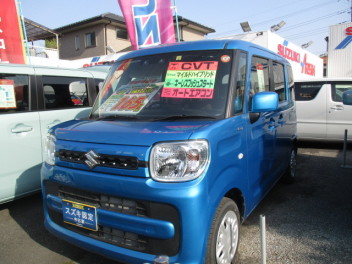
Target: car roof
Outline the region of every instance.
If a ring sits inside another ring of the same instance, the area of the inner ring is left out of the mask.
[[[222,49],[227,50],[236,49],[243,50],[247,50],[251,47],[257,48],[257,49],[270,54],[276,57],[276,59],[287,62],[287,60],[275,53],[261,46],[254,44],[254,43],[241,40],[224,39],[216,40],[212,39],[210,40],[200,40],[196,41],[176,42],[178,43],[160,45],[155,47],[147,48],[142,49],[130,52],[120,57],[119,60],[124,60],[136,57],[143,56],[159,54],[164,53],[179,52],[190,51],[213,50],[220,50]]]
[[[309,83],[317,82],[321,83],[322,82],[345,82],[347,81],[352,82],[352,78],[344,77],[340,78],[336,77],[332,78],[324,77],[325,78],[321,78],[307,79],[295,80],[295,82],[305,82],[303,83],[311,82]]]
[[[68,68],[62,67],[44,66],[40,65],[22,64],[0,63],[0,73],[7,73],[28,74],[32,74],[47,75],[56,76],[79,77],[89,77],[105,79],[107,72],[92,70],[86,69]]]

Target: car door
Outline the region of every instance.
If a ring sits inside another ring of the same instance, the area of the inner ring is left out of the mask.
[[[296,123],[296,115],[294,102],[290,92],[294,85],[291,71],[291,67],[287,66],[289,74],[285,75],[285,65],[279,62],[273,61],[272,64],[273,84],[275,92],[278,94],[279,100],[279,104],[278,115],[276,123],[276,145],[275,149],[276,153],[275,162],[272,173],[276,177],[281,175],[283,171],[287,168],[289,161],[290,154],[292,149],[292,143],[293,139],[296,135],[295,127]],[[288,87],[292,87],[289,89]]]
[[[39,85],[38,96],[40,100],[39,106],[41,110],[39,113],[42,137],[42,142],[44,145],[48,129],[60,123],[70,120],[87,118],[90,112],[92,103],[88,91],[88,84],[89,80],[92,80],[90,74],[82,71],[59,69],[52,70],[45,68],[35,68],[37,79]]]
[[[349,131],[348,135],[348,139],[352,139],[352,106],[348,105],[344,105],[342,102],[342,94],[348,90],[352,90],[352,81],[346,82],[332,82],[329,89],[330,93],[327,99],[327,138],[331,140],[341,140],[344,138],[345,128]]]
[[[251,113],[251,110],[249,114],[247,140],[248,150],[248,157],[250,157],[248,165],[249,185],[250,191],[253,196],[253,205],[257,204],[262,198],[267,191],[272,181],[272,168],[274,164],[275,154],[276,129],[275,124],[278,117],[278,112],[276,111],[261,113]],[[252,59],[250,71],[250,84],[248,96],[248,105],[250,111],[251,109],[251,101],[254,94],[261,92],[270,91],[269,64],[269,59],[254,56]]]
[[[0,203],[16,198],[40,189],[40,168],[42,162],[39,115],[36,109],[36,94],[33,74],[34,74],[33,68],[24,66],[20,67],[1,66],[0,69],[0,165]]]
[[[326,122],[327,116],[326,112],[327,106],[327,92],[329,88],[329,84],[327,84],[323,81],[301,81],[295,83],[295,94],[297,113],[297,135],[298,139],[326,139],[327,131],[327,126]]]

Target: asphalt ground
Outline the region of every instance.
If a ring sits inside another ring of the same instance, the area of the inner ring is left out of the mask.
[[[264,214],[266,223],[267,263],[279,264],[290,263],[306,264],[311,263],[321,264],[340,263],[348,264],[352,263],[352,169],[343,168],[342,144],[329,144],[301,143],[298,152],[298,160],[297,177],[295,183],[291,184],[278,183],[270,192],[241,227],[241,237],[236,263],[241,264],[261,263],[259,216]],[[0,206],[0,264],[75,264],[118,264],[118,263],[83,250],[53,236],[44,228],[41,195],[35,194]],[[346,165],[352,165],[352,146],[349,144]]]

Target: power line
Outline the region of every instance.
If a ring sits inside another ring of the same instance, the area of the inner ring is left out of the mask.
[[[241,19],[232,20],[234,19],[232,19],[226,22],[220,23],[222,24],[214,25],[214,27],[224,26],[222,25],[228,25],[230,23],[234,23],[240,21],[247,20],[247,19],[257,15],[261,15],[265,13],[271,12],[272,10],[272,8],[270,8],[268,9],[263,11],[262,9],[260,12],[253,14],[249,17],[245,17]],[[297,1],[294,1],[288,4],[286,3],[275,8],[278,9],[279,9],[283,7],[287,7],[289,5],[296,4],[298,2],[307,1],[305,0],[301,0]]]
[[[282,16],[274,18],[264,21],[262,21],[252,25],[250,26],[256,26],[266,24],[273,21],[277,21],[281,19],[285,18],[298,14],[302,14],[302,13],[311,11],[311,9],[313,9],[326,5],[331,4],[331,3],[336,1],[337,0],[332,1],[330,0],[323,3],[318,4],[310,7],[306,7],[297,11],[292,12]],[[241,32],[239,29],[237,30],[228,30],[230,31],[221,32],[213,34],[213,35],[217,36],[220,35],[229,34],[233,32]]]
[[[349,9],[345,9],[340,11],[332,13],[316,18],[302,22],[292,26],[286,27],[279,32],[285,32],[299,27],[304,26],[308,24],[311,24],[325,19],[330,18],[334,16],[343,14],[347,12],[348,10]]]
[[[325,27],[323,27],[321,28],[315,29],[298,33],[296,34],[286,36],[285,38],[290,39],[296,39],[311,36],[321,34],[328,31],[329,30]]]
[[[259,23],[251,25],[254,26],[271,22],[279,21],[278,20],[293,16],[297,14],[301,14],[305,12],[310,12],[312,8],[313,9],[321,7],[325,5],[331,4],[331,1],[327,1],[327,2],[320,4],[315,5],[310,7],[306,7],[302,9],[292,12],[282,16],[271,19],[264,21],[263,21]]]

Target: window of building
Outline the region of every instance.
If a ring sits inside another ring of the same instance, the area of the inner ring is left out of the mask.
[[[25,75],[7,74],[0,74],[0,113],[20,112],[29,111],[29,76]]]
[[[284,65],[277,62],[273,62],[273,70],[274,88],[276,93],[278,94],[279,98],[279,102],[283,102],[287,100],[286,94],[285,83],[284,69]]]
[[[86,33],[85,36],[85,47],[87,48],[91,47],[95,47],[96,45],[96,39],[95,32],[90,32],[92,33]]]
[[[75,37],[75,50],[79,50],[80,48],[80,40],[78,35],[76,36]]]
[[[85,78],[68,77],[56,76],[43,76],[43,84],[44,94],[46,109],[58,109],[88,106],[87,83]]]
[[[126,29],[118,28],[116,28],[116,38],[127,39],[128,39],[128,34]]]

